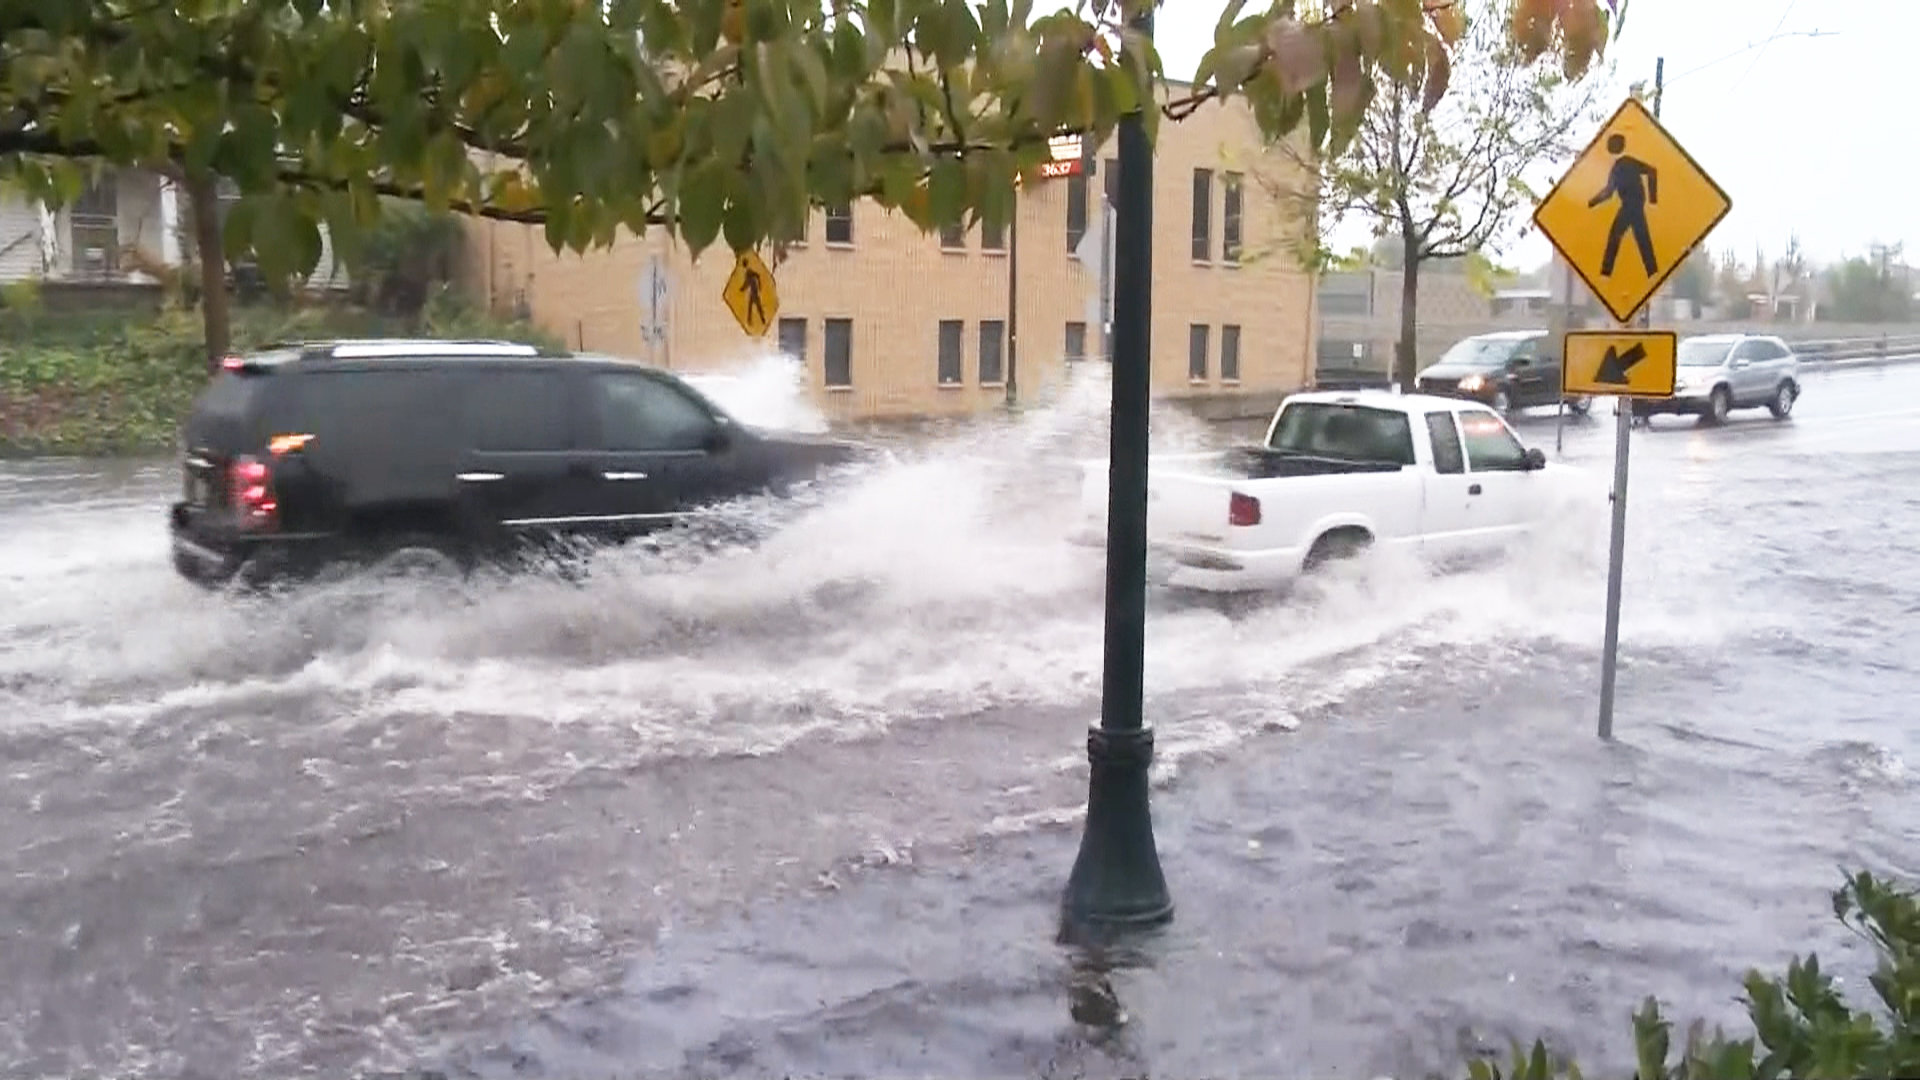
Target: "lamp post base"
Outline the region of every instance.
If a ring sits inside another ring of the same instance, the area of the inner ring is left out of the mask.
[[[1132,730],[1092,729],[1087,740],[1090,774],[1088,809],[1080,850],[1065,889],[1062,904],[1061,940],[1070,941],[1103,937],[1114,932],[1150,928],[1171,921],[1174,907],[1159,861],[1149,805],[1149,773],[1155,740],[1149,727]]]

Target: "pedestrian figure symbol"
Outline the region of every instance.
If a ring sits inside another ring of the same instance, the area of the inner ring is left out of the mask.
[[[762,304],[761,293],[762,284],[760,275],[751,268],[745,268],[743,284],[747,299],[748,318],[760,324],[765,324],[768,320]]]
[[[1616,132],[1607,139],[1607,151],[1615,157],[1604,188],[1589,201],[1588,207],[1599,207],[1611,198],[1619,200],[1615,216],[1609,229],[1600,274],[1607,277],[1612,275],[1622,241],[1631,232],[1647,277],[1654,278],[1658,272],[1647,216],[1648,205],[1658,205],[1658,171],[1651,166],[1625,153],[1627,139]]]

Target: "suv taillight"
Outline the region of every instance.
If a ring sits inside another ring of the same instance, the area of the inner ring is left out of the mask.
[[[270,466],[265,462],[249,455],[243,455],[230,462],[228,475],[231,505],[238,516],[243,527],[256,528],[272,527],[277,513],[277,500],[274,493]]]
[[[1259,525],[1262,519],[1260,501],[1255,497],[1234,491],[1230,496],[1229,511],[1229,526],[1241,527]]]

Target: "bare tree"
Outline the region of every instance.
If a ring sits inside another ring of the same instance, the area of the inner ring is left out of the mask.
[[[1571,134],[1596,120],[1595,97],[1601,78],[1596,70],[1571,78],[1555,64],[1524,61],[1508,42],[1501,0],[1456,0],[1466,6],[1465,30],[1448,71],[1432,72],[1455,88],[1428,111],[1429,87],[1382,81],[1353,142],[1338,156],[1318,163],[1306,158],[1292,142],[1277,145],[1294,167],[1285,178],[1256,173],[1269,194],[1317,216],[1317,225],[1305,261],[1322,270],[1331,262],[1323,242],[1345,221],[1368,220],[1377,238],[1397,243],[1403,276],[1399,342],[1394,368],[1394,381],[1410,386],[1416,366],[1417,295],[1422,265],[1434,260],[1463,259],[1499,250],[1537,201],[1542,170],[1572,155]]]

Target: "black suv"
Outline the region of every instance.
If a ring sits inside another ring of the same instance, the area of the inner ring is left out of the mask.
[[[184,493],[171,507],[172,561],[181,575],[211,588],[236,579],[250,585],[307,578],[341,564],[464,573],[482,562],[506,564],[555,544],[619,542],[673,525],[695,511],[750,494],[784,492],[873,453],[853,444],[805,435],[768,432],[741,424],[676,376],[633,362],[540,350],[507,342],[366,340],[291,344],[232,358],[198,398],[182,430]]]

